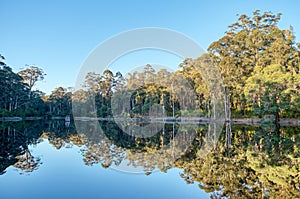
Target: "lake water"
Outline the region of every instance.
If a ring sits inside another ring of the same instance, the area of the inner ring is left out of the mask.
[[[269,127],[228,125],[220,130],[213,125],[181,126],[177,124],[154,125],[144,131],[158,131],[157,136],[145,138],[137,138],[128,134],[124,134],[114,123],[102,122],[99,126],[87,121],[75,124],[57,120],[43,121],[0,123],[0,198],[21,198],[36,199],[45,198],[174,198],[222,198],[300,198],[300,127],[282,127],[279,131]],[[131,133],[137,129],[129,128]],[[184,153],[180,153],[180,149],[184,149]]]

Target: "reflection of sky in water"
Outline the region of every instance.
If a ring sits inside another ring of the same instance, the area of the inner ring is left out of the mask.
[[[197,183],[191,185],[187,185],[184,180],[179,175],[181,171],[178,169],[170,169],[166,174],[161,172],[155,172],[148,176],[141,174],[131,174],[119,172],[112,169],[103,169],[100,164],[92,166],[86,166],[83,162],[79,147],[75,146],[69,149],[63,148],[57,150],[46,141],[45,141],[34,147],[30,147],[33,156],[41,158],[42,164],[39,168],[31,173],[20,175],[13,166],[9,167],[4,175],[0,176],[0,191],[2,199],[24,198],[33,199],[62,198],[146,198],[152,199],[157,198],[167,198],[178,199],[186,198],[190,199],[195,198],[210,198],[207,194],[198,187]]]

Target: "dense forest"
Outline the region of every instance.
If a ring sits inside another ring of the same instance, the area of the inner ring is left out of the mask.
[[[62,87],[56,88],[50,95],[46,95],[41,91],[34,89],[36,82],[43,80],[46,75],[41,67],[27,66],[27,68],[16,73],[5,62],[5,58],[1,54],[0,67],[0,117],[15,116],[25,117],[32,116],[41,116],[46,117],[72,115],[72,104],[80,104],[80,109],[74,110],[78,114],[87,116],[110,117],[114,111],[119,110],[118,114],[128,117],[145,117],[151,113],[153,105],[157,104],[163,106],[163,111],[156,115],[162,116],[177,117],[181,115],[207,117],[211,116],[213,100],[210,91],[203,77],[201,65],[209,59],[220,71],[225,89],[226,97],[225,101],[230,104],[231,118],[262,118],[278,123],[280,118],[300,118],[300,44],[296,42],[293,28],[282,30],[277,26],[282,14],[275,15],[269,12],[261,13],[257,9],[252,16],[240,15],[237,21],[229,26],[224,36],[210,45],[207,53],[196,59],[187,58],[179,65],[180,69],[172,73],[164,69],[157,71],[150,65],[146,65],[143,71],[134,72],[125,77],[119,72],[115,73],[107,69],[101,74],[91,72],[87,74],[83,89],[77,90]],[[190,95],[187,90],[183,89],[179,86],[173,86],[174,81],[180,81],[182,78],[193,88],[195,95]],[[132,93],[128,98],[130,102],[128,106],[124,106],[116,100],[120,98],[112,96],[123,96]],[[92,100],[96,104],[92,111],[89,105]],[[120,104],[119,108],[112,107],[111,104]]]

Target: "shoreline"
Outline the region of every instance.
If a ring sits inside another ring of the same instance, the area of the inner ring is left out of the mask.
[[[74,120],[87,121],[111,121],[138,122],[142,122],[149,123],[147,122],[166,123],[186,123],[195,124],[200,123],[198,124],[215,123],[223,123],[240,124],[255,125],[259,125],[263,123],[262,119],[256,118],[233,118],[230,120],[214,120],[210,118],[200,117],[179,117],[175,118],[171,117],[157,118],[103,118],[97,117],[99,118],[91,117],[74,117]],[[37,117],[24,117],[26,118],[18,117],[0,117],[0,122],[15,122],[24,121],[45,120],[49,119],[50,120],[65,120],[65,117],[61,116],[54,116],[46,119],[45,117],[41,116]],[[283,126],[300,126],[300,118],[280,118],[280,120],[279,124]]]

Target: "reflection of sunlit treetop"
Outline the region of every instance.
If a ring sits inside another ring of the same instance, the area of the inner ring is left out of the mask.
[[[84,134],[79,134],[75,135],[70,135],[69,140],[77,146],[83,146],[86,142],[86,140]]]
[[[119,162],[123,160],[123,151],[121,148],[114,146],[110,146],[108,142],[103,141],[97,144],[87,144],[85,148],[81,150],[82,154],[84,157],[84,161],[86,165],[92,166],[90,165],[101,163],[101,164],[104,168],[108,168],[114,162],[117,166]]]
[[[196,157],[188,162],[182,162],[182,168],[184,168],[184,174],[181,176],[189,183],[195,181],[202,182],[198,185],[207,192],[212,192],[217,193],[218,197],[223,196],[234,198],[257,198],[263,195],[267,198],[296,198],[300,196],[300,175],[299,159],[300,155],[295,146],[299,146],[299,135],[295,134],[287,135],[287,131],[283,130],[277,135],[272,132],[265,132],[257,130],[247,130],[244,128],[241,130],[237,129],[232,132],[233,136],[231,146],[223,145],[224,137],[222,143],[218,144],[217,148],[210,153],[204,160]]]
[[[149,174],[156,169],[166,172],[169,168],[173,167],[175,162],[179,159],[183,160],[186,153],[192,154],[198,147],[197,153],[198,152],[206,153],[205,150],[209,150],[213,144],[209,135],[213,135],[213,132],[208,131],[208,127],[189,124],[182,124],[179,128],[179,124],[164,124],[162,129],[152,137],[146,138],[135,137],[120,130],[116,124],[112,122],[100,122],[103,131],[106,136],[99,135],[100,140],[97,142],[92,132],[90,139],[86,133],[86,143],[82,150],[85,163],[89,165],[100,163],[105,167],[109,166],[116,169],[124,171],[127,169],[133,172],[143,172]],[[87,130],[94,126],[91,123],[85,122],[91,126],[86,126]],[[195,135],[197,135],[196,140]]]
[[[26,150],[24,154],[22,155],[17,156],[18,162],[14,164],[14,167],[19,169],[24,172],[31,172],[37,169],[40,163],[40,158],[33,157],[30,152],[29,150]]]

